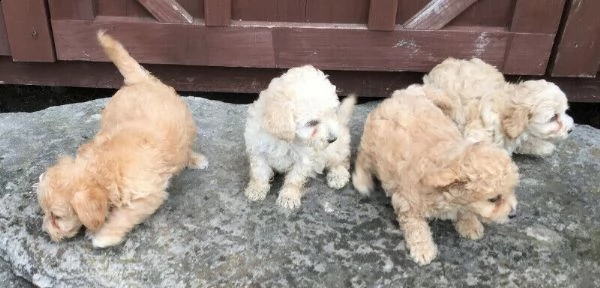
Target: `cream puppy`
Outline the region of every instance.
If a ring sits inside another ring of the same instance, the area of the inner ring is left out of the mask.
[[[286,174],[284,184],[279,193],[277,203],[286,208],[292,209],[300,206],[304,185],[308,178],[327,170],[327,183],[331,188],[339,189],[345,186],[349,180],[350,134],[347,126],[355,101],[355,97],[347,97],[340,106],[335,87],[323,72],[309,65],[290,69],[281,76],[272,80],[267,88],[261,92],[258,99],[249,107],[244,136],[250,167],[250,179],[245,191],[247,198],[253,201],[263,200],[270,189],[270,180],[274,175],[274,171]]]
[[[567,98],[558,86],[544,80],[531,80],[513,84],[506,82],[502,74],[494,67],[476,58],[467,61],[450,58],[437,65],[423,80],[425,85],[445,90],[450,100],[440,108],[455,121],[466,137],[476,140],[480,140],[492,143],[505,149],[510,153],[514,152],[523,154],[548,155],[554,151],[556,142],[566,139],[573,126],[573,119],[565,113],[568,108]]]
[[[463,138],[453,121],[427,98],[444,98],[441,90],[413,85],[404,90],[395,91],[391,98],[385,100],[369,114],[365,124],[353,175],[353,185],[361,194],[367,194],[374,188],[373,175],[381,180],[381,184],[391,201],[412,259],[421,265],[430,263],[436,256],[437,251],[427,220],[431,218],[449,219],[453,221],[456,231],[465,238],[476,239],[483,237],[484,228],[481,222],[505,222],[516,208],[517,202],[514,192],[518,179],[518,171],[507,152],[490,144],[472,142]]]

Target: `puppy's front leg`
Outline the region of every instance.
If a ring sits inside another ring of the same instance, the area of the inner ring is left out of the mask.
[[[530,137],[514,151],[518,154],[525,154],[542,156],[546,156],[552,154],[555,149],[555,144],[540,139],[535,137]]]
[[[410,255],[413,260],[420,265],[425,265],[430,263],[437,255],[437,247],[433,241],[430,229],[425,219],[415,217],[406,215],[401,215],[397,217],[404,235],[406,245],[410,251]]]
[[[92,243],[94,247],[101,248],[112,246],[120,243],[129,231],[138,224],[154,213],[162,204],[167,197],[167,193],[164,191],[158,191],[155,193],[149,193],[148,196],[134,200],[128,205],[122,207],[116,208],[111,212],[107,221],[97,232],[92,235]]]
[[[287,173],[283,186],[279,193],[277,203],[281,206],[288,209],[294,209],[300,206],[303,193],[303,186],[306,181],[310,167],[306,167],[297,164],[293,166],[292,170]]]
[[[250,155],[249,159],[250,165],[250,179],[248,184],[244,192],[247,198],[252,201],[263,200],[266,196],[270,189],[270,180],[274,173],[268,163],[266,159],[258,155]]]
[[[455,221],[454,224],[455,229],[462,237],[474,240],[479,239],[483,236],[484,231],[484,227],[478,219],[474,214],[470,212],[465,211],[463,212],[459,212]]]

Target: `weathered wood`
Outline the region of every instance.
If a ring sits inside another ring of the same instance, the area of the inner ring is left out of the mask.
[[[94,0],[48,0],[50,11],[50,15],[52,19],[69,19],[92,20],[95,18],[96,13]]]
[[[51,62],[55,60],[54,51],[47,12],[47,9],[45,0],[2,0],[1,2],[8,39],[12,56],[14,61]]]
[[[96,16],[116,16],[139,17],[153,17],[144,6],[143,6],[136,0],[94,0],[96,7]]]
[[[8,41],[8,38],[6,34],[6,30],[3,13],[2,11],[2,7],[0,4],[0,55],[10,55],[10,49]]]
[[[401,29],[385,33],[375,33],[365,29],[363,25],[351,24],[342,25],[269,23],[267,27],[262,23],[245,23],[228,27],[207,27],[200,25],[162,24],[141,19],[129,19],[125,23],[119,18],[99,17],[92,23],[76,20],[54,20],[53,25],[58,59],[69,60],[104,61],[105,57],[97,45],[94,34],[97,29],[117,27],[110,31],[124,43],[135,57],[145,63],[188,65],[208,65],[232,67],[285,68],[310,63],[325,69],[383,71],[427,71],[449,56],[464,58],[479,57],[497,66],[503,66],[506,52],[512,34],[504,30],[483,28],[479,29],[418,31]],[[523,64],[510,72],[518,74],[532,70],[527,64],[537,67],[538,62],[526,53],[516,53],[509,58]],[[538,52],[551,50],[551,45],[544,41],[531,41],[529,50]],[[535,34],[523,34],[518,37],[539,37]]]
[[[370,3],[369,13],[368,28],[371,30],[375,30],[390,31],[394,30],[395,25],[396,21],[396,14],[398,7],[398,0],[371,0]]]
[[[109,88],[118,88],[123,84],[123,79],[112,63],[100,63],[76,61],[58,61],[54,63],[25,63],[13,62],[10,57],[0,57],[0,84],[14,84]],[[179,91],[225,92],[244,93],[257,93],[266,87],[271,79],[281,74],[283,69],[229,68],[221,67],[158,65],[146,64],[147,69],[166,83],[173,86]],[[412,84],[421,82],[422,73],[404,72],[366,72],[344,71],[325,71],[331,80],[337,86],[339,95],[346,95],[350,93],[356,93],[361,97],[387,97],[396,89],[400,89]],[[600,75],[596,78],[544,78],[555,83],[567,94],[569,101],[580,102],[600,102]],[[515,81],[528,79],[522,77],[508,76],[508,81]],[[239,94],[239,97],[246,97],[250,99],[256,95]],[[77,75],[77,77],[65,77],[65,75]]]
[[[285,1],[273,0],[237,0],[232,2],[232,19],[236,20],[251,21],[264,21],[287,22],[306,22],[306,4],[307,0],[289,0]]]
[[[306,0],[306,22],[317,23],[341,23],[364,24],[368,23],[369,5],[370,0],[345,0],[341,3],[340,0]]]
[[[564,8],[565,0],[517,0],[515,6],[515,10],[510,30],[516,32],[541,33],[555,34],[558,28],[563,10]]]
[[[540,75],[545,74],[552,50],[554,38],[554,35],[550,34],[535,34],[513,33],[506,55],[503,68],[502,69],[504,73],[509,74]]]
[[[470,6],[478,0],[432,0],[421,10],[402,25],[407,29],[432,30],[436,30],[442,28]]]
[[[194,19],[176,0],[136,0],[152,14],[154,18],[161,22],[166,23],[192,23]]]
[[[579,77],[594,77],[599,69],[600,57],[600,18],[598,14],[600,10],[600,1],[594,0],[573,0],[570,6],[560,40],[558,40],[559,45],[557,47],[554,61],[554,65],[551,72],[552,76]]]
[[[231,4],[231,0],[204,0],[204,8],[205,14],[204,18],[206,26],[229,26],[231,22],[231,13],[232,9]]]

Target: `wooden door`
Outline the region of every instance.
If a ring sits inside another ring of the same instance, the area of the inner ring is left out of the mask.
[[[97,29],[106,29],[123,43],[138,60],[145,63],[233,67],[286,68],[309,63],[323,69],[369,71],[427,71],[447,57],[471,58],[478,57],[497,66],[505,73],[539,75],[545,73],[564,6],[566,0],[310,0],[49,0],[56,53],[58,60],[107,61],[94,39]]]

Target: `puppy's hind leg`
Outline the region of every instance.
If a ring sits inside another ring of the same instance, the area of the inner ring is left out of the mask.
[[[198,169],[203,169],[207,168],[209,164],[208,160],[203,154],[192,151],[190,151],[190,154],[188,163],[187,167],[189,168]]]
[[[250,179],[248,184],[244,192],[245,196],[250,200],[253,201],[263,200],[266,196],[270,189],[270,180],[274,173],[267,161],[267,160],[262,157],[258,156],[249,156],[250,166]]]
[[[355,168],[353,173],[352,178],[353,185],[357,191],[363,195],[367,196],[373,188],[374,184],[372,176],[371,169],[369,161],[366,156],[363,152],[359,151],[355,164]]]
[[[94,247],[99,248],[107,247],[119,244],[130,230],[154,213],[162,204],[167,197],[167,194],[164,190],[156,193],[150,193],[148,196],[134,200],[128,205],[114,209],[110,214],[107,221],[97,232],[92,235],[92,243]]]

